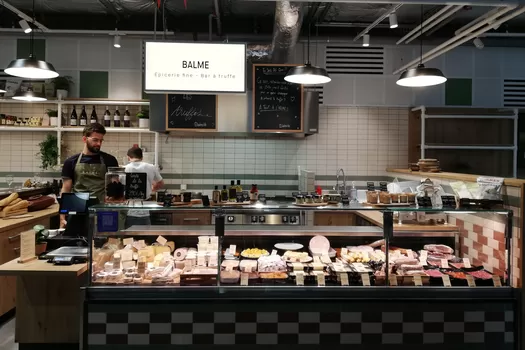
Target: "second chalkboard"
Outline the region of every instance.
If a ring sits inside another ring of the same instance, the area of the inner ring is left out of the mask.
[[[168,94],[166,97],[166,130],[178,130],[211,131],[217,130],[217,95],[204,95],[182,94]]]

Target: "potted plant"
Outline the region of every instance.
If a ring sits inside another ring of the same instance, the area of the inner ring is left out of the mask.
[[[46,171],[49,168],[53,169],[58,163],[58,152],[57,137],[51,134],[48,134],[45,140],[39,143],[40,150],[37,154],[40,158],[42,163],[41,168]]]
[[[70,86],[74,84],[71,76],[60,76],[53,79],[52,78],[52,82],[56,91],[56,95],[59,100],[63,99],[68,97],[68,92],[70,88]]]
[[[136,115],[139,121],[139,128],[148,128],[149,130],[149,110],[140,110]]]
[[[33,229],[35,232],[35,255],[38,256],[46,251],[47,247],[47,242],[46,240],[50,232],[41,225],[35,225]]]
[[[56,110],[49,109],[45,111],[49,117],[49,125],[52,126],[58,126],[58,111]]]

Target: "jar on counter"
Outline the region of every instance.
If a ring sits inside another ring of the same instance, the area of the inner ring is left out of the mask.
[[[308,204],[312,204],[314,203],[313,198],[313,196],[309,194],[310,195],[306,195],[305,198],[305,203]]]
[[[398,193],[391,193],[390,196],[391,198],[391,202],[394,203],[399,203],[399,197],[400,197]]]
[[[383,191],[381,193],[380,191],[379,197],[380,203],[385,204],[391,204],[391,197],[389,192]]]
[[[373,204],[377,204],[378,202],[378,192],[376,191],[367,191],[366,194],[367,199],[367,203]]]
[[[313,194],[313,199],[314,203],[323,203],[323,199],[321,195],[319,194],[315,194],[314,196]]]
[[[297,195],[296,198],[296,204],[303,204],[305,203],[305,199],[304,199],[303,195]]]
[[[399,195],[399,199],[400,203],[408,203],[408,195],[406,193],[402,193]]]
[[[408,203],[415,204],[416,202],[416,194],[414,193],[407,193],[408,201]]]

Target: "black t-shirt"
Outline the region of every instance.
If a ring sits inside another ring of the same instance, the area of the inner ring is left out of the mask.
[[[92,155],[88,155],[82,154],[82,159],[81,157],[80,163],[91,164],[101,164],[101,156],[106,167],[117,167],[118,163],[117,159],[113,156],[103,152],[98,153],[100,154]],[[61,176],[65,179],[72,179],[74,185],[75,181],[75,167],[77,163],[80,153],[67,159],[64,163]]]

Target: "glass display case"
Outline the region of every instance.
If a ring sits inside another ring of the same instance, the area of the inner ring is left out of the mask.
[[[102,205],[91,208],[93,227],[90,271],[92,286],[107,286],[236,287],[314,287],[423,286],[440,287],[511,286],[517,279],[511,267],[512,257],[512,211],[482,210],[394,208],[379,209],[357,205],[328,207],[297,208],[292,205],[275,207],[256,205],[239,208],[228,207],[222,208],[195,206],[188,208],[165,208],[154,204],[138,207],[123,205]],[[346,212],[366,220],[370,224],[361,226],[320,226],[314,216],[334,212]],[[145,226],[135,225],[126,227],[126,215],[136,215],[136,211],[150,216],[152,224]]]

